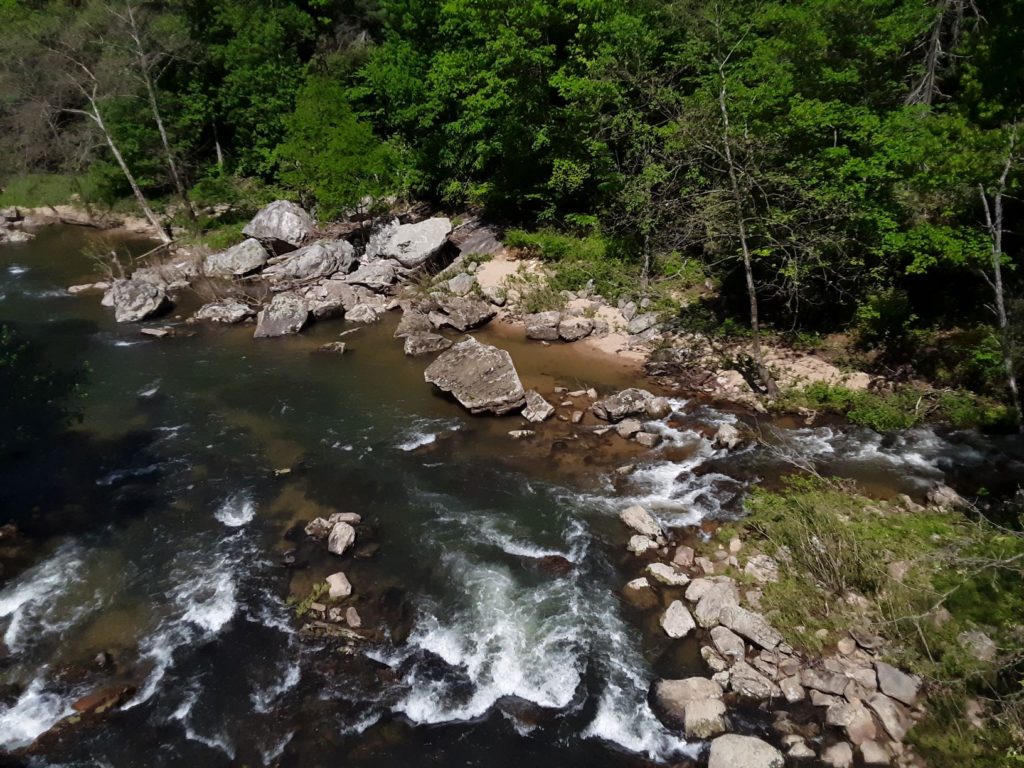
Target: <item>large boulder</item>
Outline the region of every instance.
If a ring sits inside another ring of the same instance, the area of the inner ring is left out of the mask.
[[[712,740],[707,768],[782,768],[784,761],[783,755],[778,749],[755,737],[732,734],[724,734]]]
[[[639,505],[633,505],[620,512],[619,516],[621,521],[639,534],[653,538],[660,537],[663,533],[661,527],[648,511]]]
[[[720,623],[734,632],[767,650],[772,650],[782,642],[782,635],[771,626],[763,616],[736,605],[730,605],[721,610],[719,618]]]
[[[310,281],[327,278],[339,272],[346,273],[350,271],[354,261],[354,248],[349,242],[342,240],[327,241],[321,240],[286,255],[264,270],[263,274],[274,283],[279,284]]]
[[[314,234],[315,223],[310,215],[301,207],[289,201],[279,200],[271,203],[262,209],[245,227],[242,232],[245,236],[260,240],[279,253],[290,251],[300,246]]]
[[[270,304],[257,315],[257,327],[254,334],[254,338],[274,337],[297,333],[305,326],[309,316],[309,309],[304,299],[295,293],[287,292],[275,295]]]
[[[705,699],[689,702],[686,706],[684,712],[684,732],[688,738],[704,740],[725,732],[728,726],[728,720],[726,716],[726,705],[719,699]]]
[[[497,313],[496,308],[488,302],[472,297],[461,296],[442,299],[439,306],[445,314],[444,324],[462,332],[482,326],[491,320]]]
[[[355,542],[356,536],[355,530],[350,523],[339,521],[333,527],[328,537],[328,550],[332,553],[340,556]]]
[[[664,632],[671,638],[676,639],[684,637],[697,627],[691,614],[682,601],[676,600],[671,603],[662,616],[659,622]]]
[[[138,322],[157,314],[168,307],[169,303],[164,287],[142,280],[126,279],[119,279],[114,282],[110,290],[110,301],[115,311],[115,318],[117,322]]]
[[[203,263],[203,270],[206,275],[214,277],[232,277],[246,275],[263,267],[268,262],[268,253],[260,241],[254,238],[249,238],[223,251],[207,256]]]
[[[452,230],[451,222],[448,218],[436,217],[413,224],[397,225],[393,223],[375,233],[371,238],[366,251],[368,257],[394,259],[404,268],[414,268],[422,265],[436,255],[442,248]]]
[[[903,672],[895,667],[877,660],[875,664],[879,689],[885,694],[909,706],[913,706],[916,702],[920,684],[920,680]]]
[[[394,338],[402,338],[416,335],[433,333],[433,328],[426,314],[409,307],[402,315],[394,333]]]
[[[561,313],[556,310],[527,314],[524,317],[527,338],[539,340],[554,341],[559,339],[559,327],[561,319]]]
[[[652,698],[657,712],[669,725],[678,726],[684,723],[686,707],[692,702],[712,700],[721,700],[723,693],[721,685],[714,680],[702,677],[691,677],[677,680],[667,679],[656,681],[652,689]]]
[[[345,281],[352,285],[361,285],[376,291],[384,291],[394,284],[397,278],[397,267],[395,262],[388,260],[375,260],[361,263],[358,269],[346,276]]]
[[[563,341],[570,342],[574,342],[589,336],[592,332],[594,327],[594,323],[592,319],[585,317],[566,317],[561,319],[558,325],[558,335]]]
[[[236,299],[228,299],[206,304],[194,314],[194,319],[203,321],[227,324],[234,324],[242,322],[256,314],[255,310],[247,304]]]
[[[648,402],[654,399],[654,395],[646,390],[635,388],[630,388],[608,397],[597,401],[591,407],[592,412],[600,418],[608,421],[617,422],[627,417],[646,413]]]
[[[461,404],[473,413],[491,412],[497,414],[504,414],[522,407],[526,401],[525,391],[508,352],[482,343],[471,337],[448,349],[429,365],[424,374],[425,380],[443,391],[451,393]]]

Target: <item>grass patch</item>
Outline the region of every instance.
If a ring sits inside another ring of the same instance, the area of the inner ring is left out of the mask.
[[[1012,415],[1005,405],[965,390],[939,391],[908,387],[889,392],[876,392],[865,390],[852,390],[845,387],[819,382],[806,387],[785,391],[772,406],[779,411],[817,410],[842,414],[854,423],[869,427],[880,432],[909,428],[925,422],[945,422],[957,427],[979,427],[1006,431],[1012,427]]]
[[[101,199],[101,191],[96,181],[90,177],[59,174],[31,174],[6,180],[0,193],[0,206],[41,207],[70,204],[75,198],[87,203]]]
[[[1024,742],[1024,632],[1019,623],[1024,611],[1024,535],[1019,516],[1014,528],[997,527],[978,515],[926,509],[911,512],[899,504],[864,499],[847,483],[816,478],[789,478],[784,489],[777,492],[757,490],[747,499],[748,518],[720,529],[719,542],[738,534],[746,543],[740,558],[752,551],[763,551],[780,561],[779,581],[764,585],[761,606],[794,647],[815,653],[840,638],[852,626],[880,633],[888,640],[885,651],[888,660],[921,676],[926,682],[929,715],[913,729],[911,739],[929,766],[1017,766]],[[975,659],[961,638],[966,631],[983,631],[999,649],[993,661]],[[964,708],[970,699],[985,701],[988,710],[982,728],[969,725]],[[846,598],[852,591],[868,600],[862,606]],[[889,569],[896,563],[904,574],[897,580]]]

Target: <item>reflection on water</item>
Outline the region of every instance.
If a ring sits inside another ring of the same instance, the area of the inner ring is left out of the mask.
[[[654,658],[615,600],[624,535],[614,515],[623,504],[639,501],[672,526],[736,513],[747,484],[788,472],[787,451],[887,492],[921,492],[927,483],[959,471],[1022,474],[1019,445],[923,429],[884,438],[864,430],[798,428],[766,435],[780,450],[749,447],[725,456],[707,437],[734,415],[677,399],[658,451],[648,455],[614,437],[555,420],[531,442],[507,438],[521,420],[473,418],[423,384],[425,361],[405,358],[387,323],[348,336],[342,357],[309,354],[346,327],[340,322],[318,324],[301,337],[255,343],[248,328],[203,328],[194,338],[143,339],[134,326],[117,327],[96,296],[67,296],[62,287],[90,277],[81,250],[90,233],[57,229],[0,254],[0,321],[12,321],[41,341],[49,357],[82,360],[91,370],[80,428],[34,446],[25,461],[39,472],[7,473],[10,514],[40,538],[36,564],[0,586],[0,749],[19,750],[63,719],[62,739],[45,736],[33,750],[52,763],[130,765],[446,765],[487,764],[631,765],[678,760],[695,751],[655,720],[646,703]],[[340,567],[347,573],[368,640],[354,656],[298,634],[289,596],[299,597]],[[482,336],[511,348],[526,381],[550,395],[554,385],[610,391],[635,382],[626,368],[604,369],[585,353],[525,344],[489,330]],[[362,514],[355,554],[340,561],[300,533],[306,521],[338,511]],[[112,713],[67,723],[78,698],[117,683],[133,690]],[[638,463],[631,476],[612,471],[628,461]]]

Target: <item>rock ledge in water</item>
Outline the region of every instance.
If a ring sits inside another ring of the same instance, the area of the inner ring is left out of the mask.
[[[443,391],[451,393],[462,405],[473,413],[491,412],[497,414],[504,414],[522,407],[526,402],[525,391],[508,352],[482,343],[471,337],[442,353],[424,372],[425,381],[433,384]]]

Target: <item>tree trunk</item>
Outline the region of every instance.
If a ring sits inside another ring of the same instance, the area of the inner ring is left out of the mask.
[[[1002,239],[1004,228],[1003,200],[1008,176],[1013,164],[1017,130],[1015,125],[1011,135],[1006,159],[991,208],[983,186],[980,190],[991,241],[991,263],[992,277],[988,281],[993,290],[1003,363],[1007,385],[1018,422],[1018,431],[1024,435],[1024,410],[1016,376],[1009,320],[1006,308],[1001,263],[1003,254]]]
[[[185,206],[190,219],[195,220],[195,213],[188,196],[177,167],[159,107],[157,98],[156,89],[147,60],[141,36],[139,32],[131,2],[127,6],[127,17],[130,24],[132,40],[135,47],[135,52],[140,74],[144,82],[151,111],[161,139],[169,172],[173,183],[178,194]]]
[[[216,160],[219,168],[223,168],[224,164],[224,157],[221,144],[219,140],[219,136],[216,125],[216,122],[212,122],[212,126],[214,135],[215,143]]]
[[[746,286],[749,302],[750,323],[752,334],[752,356],[759,376],[769,395],[773,397],[778,394],[778,388],[773,377],[764,362],[760,340],[760,330],[757,293],[752,268],[752,258],[745,221],[743,197],[733,156],[726,93],[726,81],[723,63],[719,68],[720,79],[719,102],[723,123],[722,141],[737,218],[738,231],[741,247]]]
[[[106,125],[95,101],[90,100],[91,116],[103,135],[111,151],[132,189],[134,195],[147,220],[151,223],[163,243],[168,243],[172,241],[159,219],[151,208],[136,180],[129,168]]]

